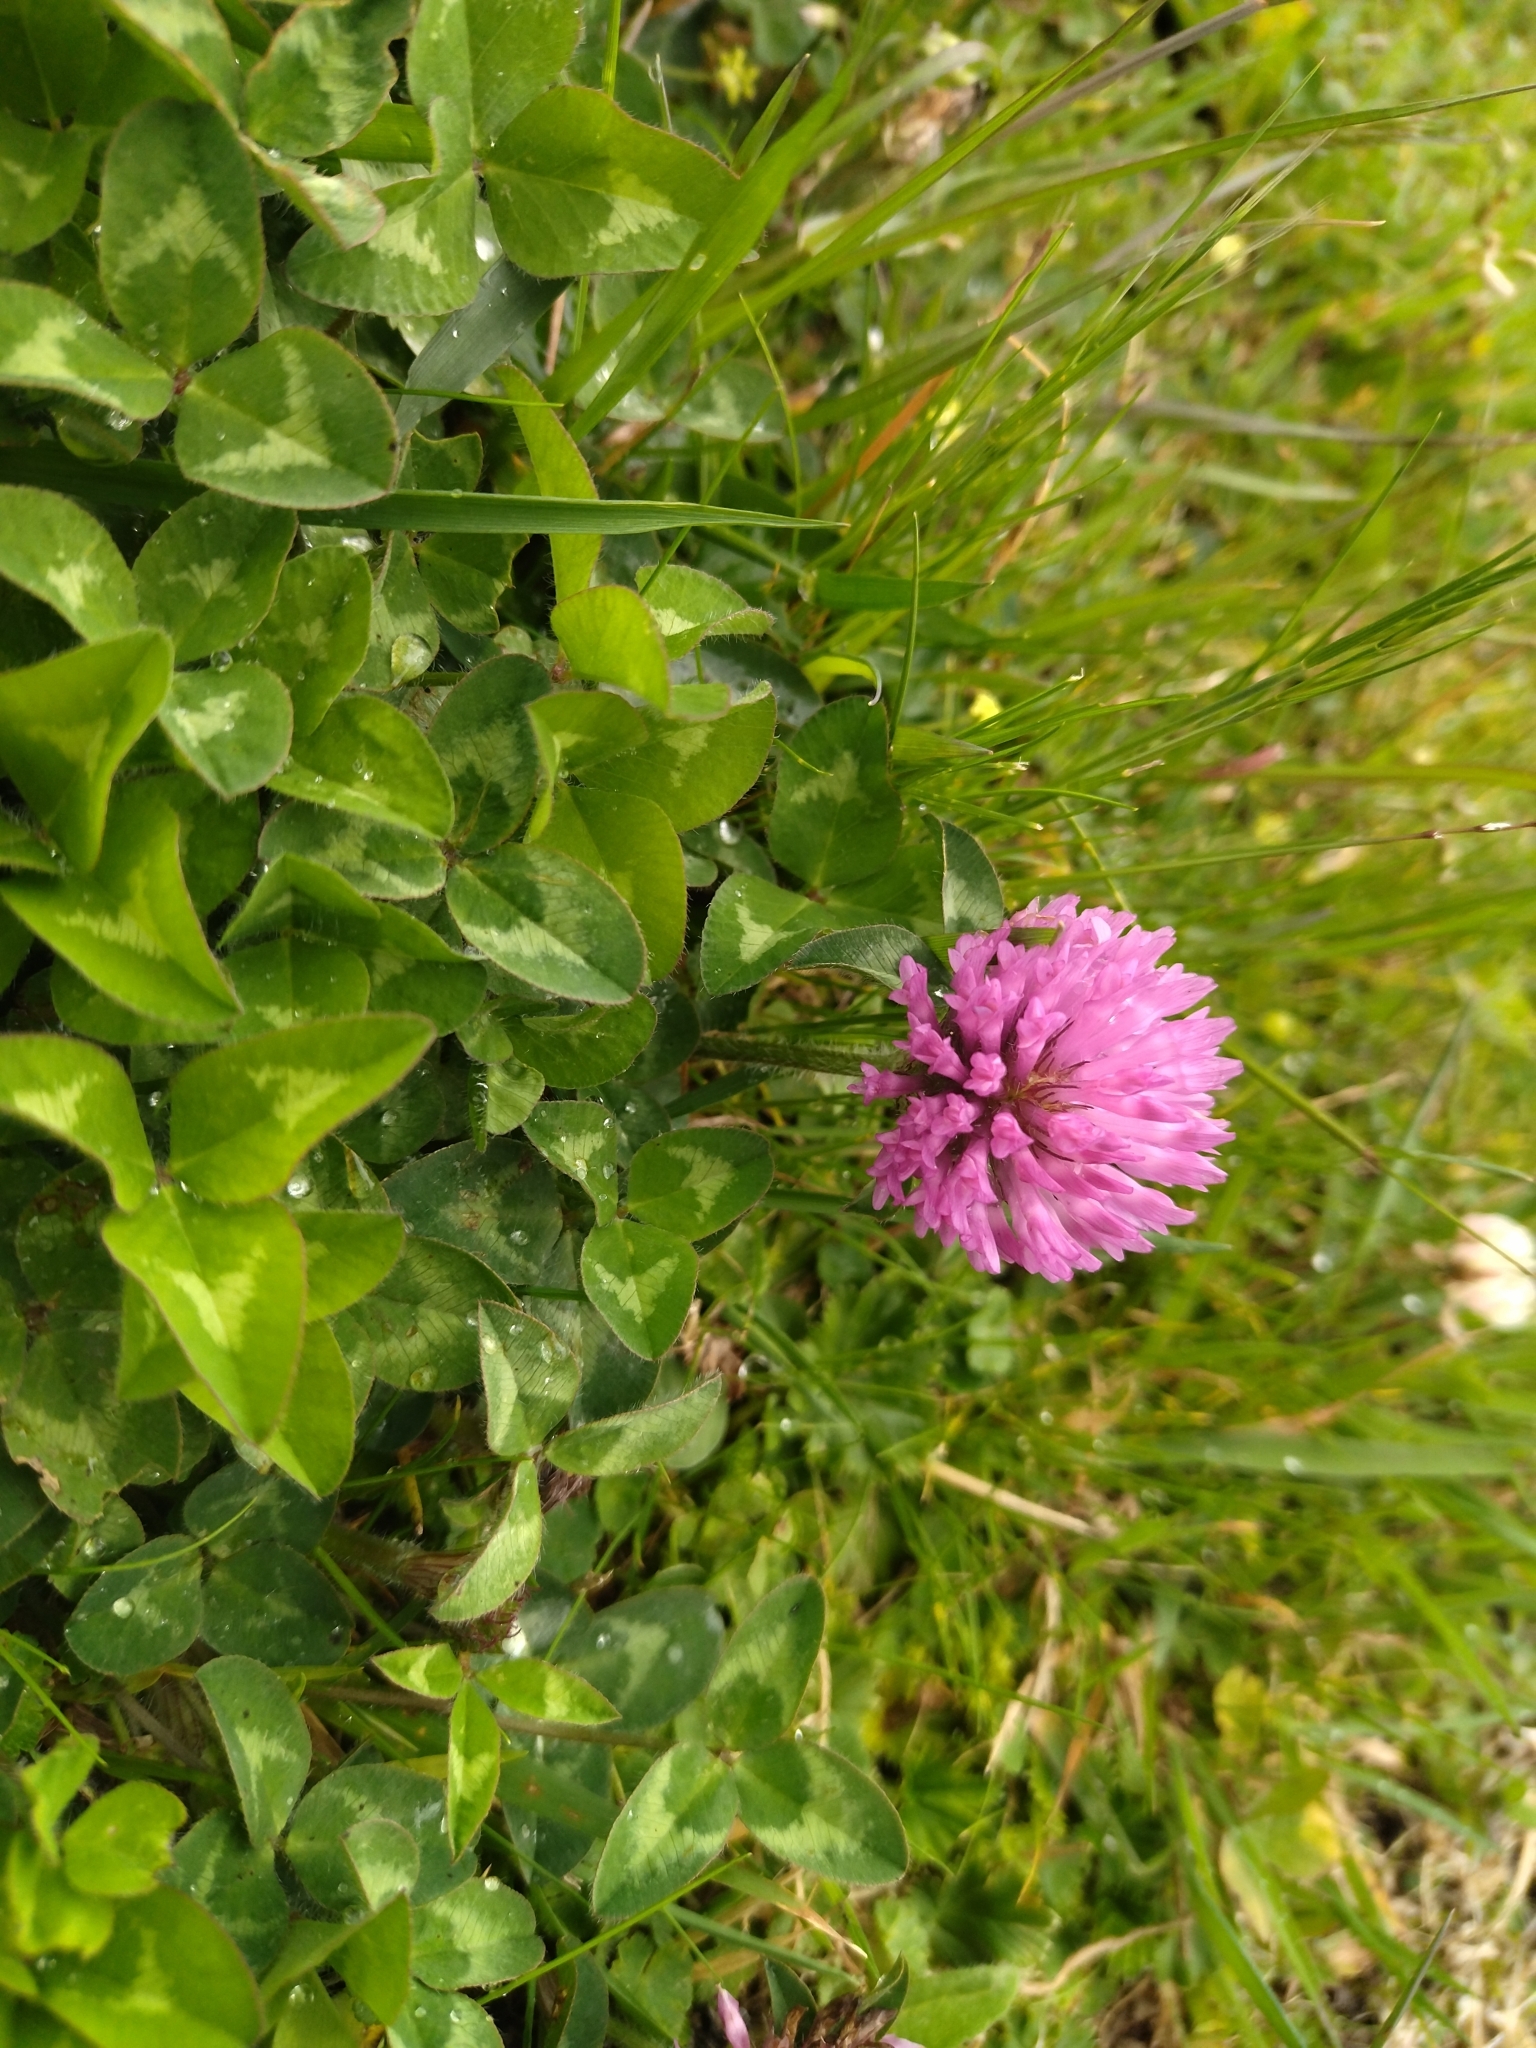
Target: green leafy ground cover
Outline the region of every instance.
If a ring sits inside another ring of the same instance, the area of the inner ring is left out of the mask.
[[[911,2040],[1369,2042],[1399,2005],[1420,2038],[1519,2036],[1527,1972],[1530,1336],[1445,1315],[1457,1218],[1529,1214],[1528,848],[1526,739],[1527,26],[1517,8],[1277,8],[1156,51],[1196,10],[978,9],[943,20],[761,5],[588,22],[557,8],[448,6],[405,9],[129,6],[15,10],[0,329],[7,994],[4,1561],[5,2026],[23,2043],[233,2042],[714,2040],[718,1983],[768,2032],[861,2041],[889,2024]],[[1238,1024],[1230,1179],[1167,1248],[1069,1287],[986,1280],[867,1204],[873,1118],[844,1092],[857,1053],[892,1034],[882,975],[900,949],[990,921],[1066,887],[1171,924]]]

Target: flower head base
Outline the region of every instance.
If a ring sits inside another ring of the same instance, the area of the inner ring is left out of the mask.
[[[858,1997],[848,1994],[832,2001],[813,2016],[800,2007],[790,2011],[783,2036],[770,2038],[765,2048],[796,2048],[802,2022],[810,2021],[805,2048],[876,2048],[918,2048],[916,2044],[884,2031],[885,2022],[894,2016],[887,2010],[860,2011]],[[729,2048],[752,2048],[750,2033],[740,2003],[722,1987],[717,1992],[717,2013]]]
[[[917,1231],[963,1247],[976,1269],[997,1274],[1006,1260],[1055,1282],[1100,1267],[1102,1257],[1152,1249],[1148,1235],[1194,1219],[1151,1183],[1202,1190],[1226,1178],[1210,1155],[1232,1132],[1210,1115],[1214,1096],[1241,1068],[1217,1054],[1233,1023],[1189,1007],[1213,993],[1210,979],[1157,963],[1175,939],[1172,930],[1143,931],[1129,913],[1079,908],[1075,895],[1030,904],[993,933],[964,935],[949,954],[953,980],[944,1020],[937,1016],[925,969],[907,957],[894,999],[908,1009],[908,1037],[896,1042],[925,1073],[864,1070],[863,1098],[906,1097],[896,1129],[882,1137],[873,1172],[876,1208],[891,1200],[915,1209]]]

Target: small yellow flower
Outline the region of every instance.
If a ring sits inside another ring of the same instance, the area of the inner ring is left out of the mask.
[[[729,107],[733,109],[756,98],[761,75],[760,67],[753,63],[745,48],[734,44],[720,51],[714,70],[714,83]]]

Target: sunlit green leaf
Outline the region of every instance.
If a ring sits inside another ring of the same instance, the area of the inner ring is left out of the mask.
[[[701,230],[716,220],[729,201],[736,181],[718,160],[694,145],[632,119],[601,93],[584,87],[558,86],[529,105],[504,132],[486,160],[486,185],[498,234],[510,258],[535,275],[664,269],[681,263]]]
[[[195,93],[233,113],[240,101],[240,82],[228,32],[213,0],[112,0],[109,10],[132,36],[164,60]]]
[[[492,1876],[474,1879],[415,1909],[413,1971],[420,1982],[438,1991],[505,1982],[534,1967],[543,1957],[543,1944],[536,1933],[533,1907],[521,1893]]]
[[[580,37],[581,14],[571,0],[427,0],[418,13],[408,56],[412,100],[423,109],[440,96],[461,97],[468,86],[474,142],[481,148],[495,141],[514,116],[532,99],[560,76]]]
[[[549,760],[566,772],[586,778],[589,769],[609,756],[624,754],[644,744],[648,727],[637,709],[609,690],[563,691],[537,697],[526,709]]]
[[[92,1959],[65,1957],[49,1972],[43,1995],[46,2008],[94,2044],[115,2044],[127,2038],[206,2044],[206,2048],[243,2047],[255,2041],[263,2020],[256,1988],[239,1950],[203,1907],[179,1890],[158,1884],[141,1896],[118,1903],[110,1942]]]
[[[354,505],[387,490],[394,467],[394,420],[381,394],[362,366],[337,343],[309,328],[287,328],[213,363],[191,380],[182,401],[174,449],[183,474],[227,493],[265,504],[304,508]]]
[[[162,727],[177,749],[219,796],[230,797],[263,787],[288,755],[292,724],[291,699],[278,678],[259,664],[242,662],[220,667],[176,672],[159,716]]]
[[[46,240],[72,216],[81,196],[92,147],[91,131],[82,125],[64,131],[35,127],[0,113],[0,252],[16,254]]]
[[[769,822],[769,845],[777,862],[813,886],[850,881],[882,868],[896,849],[901,827],[901,804],[887,771],[888,737],[884,712],[861,697],[840,699],[815,715],[789,740],[782,740],[778,787]]]
[[[355,134],[387,98],[397,70],[388,45],[405,30],[410,18],[409,0],[343,0],[341,5],[297,9],[279,30],[266,54],[246,77],[246,127],[257,140],[294,157],[315,156],[335,148]]]
[[[445,838],[453,825],[453,796],[442,766],[418,727],[395,707],[357,694],[335,701],[313,732],[294,741],[291,767],[270,777],[271,786],[305,801],[420,832],[434,839]]]
[[[520,845],[507,847],[454,868],[448,882],[448,904],[466,940],[502,968],[550,994],[601,1003],[625,1003],[637,990],[645,969],[645,945],[632,914],[616,892],[583,864],[553,850]]]
[[[377,195],[385,209],[385,222],[366,242],[355,248],[338,249],[332,236],[320,227],[310,229],[288,258],[288,273],[295,288],[322,302],[396,317],[448,312],[473,298],[482,267],[475,248],[474,217],[477,189],[473,172],[467,169],[455,177],[411,179],[381,189]]]
[[[247,653],[282,677],[294,701],[294,731],[302,735],[313,732],[338,694],[356,674],[367,651],[372,590],[366,562],[350,549],[321,547],[284,562],[273,602],[247,645]]]
[[[475,1838],[495,1799],[500,1766],[501,1734],[493,1713],[472,1682],[460,1687],[450,1717],[446,1786],[450,1849],[455,1856],[464,1852]]]
[[[713,996],[749,987],[792,956],[829,920],[817,904],[748,873],[732,874],[711,900],[700,949],[700,968],[705,990]]]
[[[641,571],[635,580],[663,638],[667,655],[672,659],[690,652],[706,637],[717,635],[759,635],[770,630],[770,615],[745,603],[728,585],[716,578],[676,562],[662,568]]]
[[[99,253],[102,280],[114,312],[131,339],[157,358],[180,368],[213,355],[240,335],[252,319],[261,285],[264,255],[258,197],[247,156],[228,120],[215,107],[156,100],[136,108],[116,131],[102,169]]]
[[[274,1202],[240,1209],[213,1208],[169,1183],[131,1216],[112,1216],[103,1227],[103,1238],[114,1258],[152,1295],[200,1378],[236,1424],[253,1440],[262,1438],[281,1415],[294,1376],[303,1332],[304,1290],[303,1240],[291,1218]]]
[[[318,1022],[248,1040],[202,1055],[179,1072],[171,1090],[171,1172],[193,1194],[219,1202],[249,1202],[282,1186],[298,1162],[321,1137],[395,1084],[430,1044],[430,1028],[411,1016],[371,1016]]]
[[[616,1710],[595,1689],[573,1673],[531,1657],[519,1657],[485,1665],[476,1672],[476,1678],[506,1709],[522,1718],[574,1727],[600,1725],[617,1719]]]
[[[772,1157],[766,1140],[749,1130],[692,1129],[671,1132],[650,1140],[636,1152],[630,1167],[626,1205],[641,1220],[695,1241],[721,1229],[753,1205],[766,1192],[773,1175]]]
[[[583,1242],[581,1275],[589,1298],[620,1339],[632,1350],[645,1357],[659,1358],[677,1338],[691,1305],[697,1274],[697,1257],[688,1241],[644,1223],[618,1222],[598,1226]]]
[[[945,928],[951,931],[993,930],[1002,922],[1006,914],[1002,890],[986,852],[971,834],[946,820],[934,820],[934,828],[940,840],[943,862],[942,900]]]
[[[145,1015],[191,1026],[221,1023],[237,1012],[237,1000],[207,945],[182,874],[178,851],[181,820],[150,779],[119,785],[114,795],[94,872],[62,878],[18,877],[0,887],[0,899],[57,953],[114,1000]]]
[[[304,1887],[324,1913],[355,1913],[368,1904],[341,1837],[359,1822],[382,1818],[397,1823],[419,1847],[420,1867],[414,1893],[421,1902],[438,1896],[469,1871],[456,1872],[448,1852],[442,1784],[391,1764],[359,1764],[329,1775],[307,1793],[294,1815],[287,1838],[287,1852]]]
[[[821,1646],[827,1605],[819,1583],[808,1576],[796,1576],[775,1587],[744,1620],[722,1655],[704,1701],[711,1734],[722,1746],[740,1750],[760,1748],[789,1731]]]
[[[216,492],[202,493],[171,514],[149,538],[135,560],[133,576],[144,623],[159,626],[170,638],[184,664],[235,646],[261,622],[272,603],[294,533],[294,514],[284,508],[260,506]]]
[[[593,1007],[571,1018],[531,1011],[507,1018],[504,1029],[519,1059],[539,1073],[552,1088],[573,1089],[593,1087],[627,1071],[649,1042],[656,1026],[656,1011],[643,992],[624,1005]]]
[[[307,1323],[297,1366],[282,1421],[268,1436],[263,1448],[278,1466],[318,1498],[332,1494],[346,1476],[352,1460],[355,1411],[351,1374],[330,1325],[315,1318],[306,1305]]]
[[[606,1844],[593,1883],[592,1908],[605,1919],[629,1919],[677,1894],[702,1872],[722,1848],[737,1814],[737,1795],[728,1767],[696,1743],[683,1743],[658,1758],[624,1806]]]
[[[87,641],[100,641],[131,633],[140,620],[132,580],[118,548],[102,526],[76,503],[55,493],[18,486],[0,487],[0,575],[48,603]]]
[[[296,935],[285,936],[234,952],[225,968],[243,1006],[243,1014],[220,1035],[227,1039],[252,1036],[325,1017],[355,1014],[367,1007],[371,987],[367,970],[357,953]]]
[[[171,376],[59,294],[34,285],[7,278],[0,281],[0,384],[67,392],[94,403],[114,408],[135,419],[150,419],[164,410],[172,394]]]
[[[558,414],[528,376],[514,364],[506,364],[497,373],[503,389],[513,401],[518,425],[526,444],[540,492],[546,496],[596,503],[597,491],[585,461]],[[550,543],[558,598],[564,599],[587,589],[601,550],[599,534],[553,533]]]
[[[672,686],[672,717],[646,712],[649,738],[630,752],[617,754],[578,771],[587,787],[642,796],[659,805],[680,833],[706,823],[728,812],[753,785],[763,765],[774,731],[774,698],[766,685],[724,712],[695,718],[678,713],[687,704],[686,687]]]
[[[575,1180],[590,1196],[600,1224],[609,1224],[616,1213],[618,1189],[617,1127],[612,1113],[599,1102],[545,1101],[530,1109],[524,1121],[524,1133],[557,1170]]]
[[[661,808],[644,797],[562,786],[556,792],[549,821],[541,835],[541,842],[577,857],[608,881],[631,907],[645,940],[652,975],[660,976],[676,962],[683,949],[687,909],[682,850],[675,831]]]
[[[142,631],[73,651],[32,667],[0,675],[0,759],[41,823],[79,869],[93,868],[100,852],[113,773],[156,714],[170,684],[170,644],[156,631]]]
[[[615,684],[663,708],[671,695],[666,651],[655,621],[642,598],[624,586],[610,585],[572,593],[556,604],[549,622],[574,673],[590,681]]]
[[[557,1469],[600,1477],[632,1472],[665,1462],[688,1445],[707,1426],[721,1396],[719,1381],[711,1381],[667,1402],[585,1423],[553,1439],[546,1447],[546,1457]]]
[[[534,1570],[542,1538],[542,1521],[537,1470],[533,1460],[520,1463],[503,1512],[482,1548],[464,1568],[445,1581],[432,1607],[433,1616],[442,1621],[460,1622],[479,1618],[504,1606],[520,1589]]]
[[[296,801],[275,810],[261,836],[261,854],[273,863],[285,852],[328,866],[363,894],[388,900],[407,900],[432,895],[442,887],[447,866],[438,847],[414,830]]]
[[[404,1242],[404,1230],[397,1217],[385,1214],[301,1209],[294,1212],[305,1240],[307,1276],[307,1313],[311,1319],[332,1316],[370,1292],[391,1271]]]
[[[550,1327],[526,1312],[487,1300],[479,1308],[480,1368],[485,1389],[487,1443],[500,1457],[515,1457],[535,1448],[567,1410],[580,1382],[580,1361]]]
[[[907,1844],[898,1816],[883,1792],[837,1752],[813,1743],[788,1740],[746,1753],[733,1768],[743,1822],[774,1855],[845,1884],[889,1884],[902,1876],[907,1864]]]
[[[396,2019],[412,1990],[413,1938],[413,1914],[406,1897],[396,1897],[360,1926],[335,1953],[334,1965],[352,1996],[385,2025]]]
[[[213,1714],[234,1776],[248,1835],[254,1844],[269,1842],[281,1832],[304,1786],[311,1759],[311,1742],[304,1720],[290,1691],[267,1667],[248,1658],[225,1656],[201,1666],[197,1679]]]
[[[486,851],[508,837],[523,819],[538,781],[540,762],[537,744],[525,707],[508,697],[498,664],[493,663],[466,677],[454,687],[431,725],[429,739],[451,785],[455,801],[454,840],[467,853]]]
[[[465,1676],[456,1653],[446,1642],[382,1652],[373,1658],[374,1665],[392,1685],[433,1698],[451,1699],[456,1698]]]
[[[100,1160],[110,1174],[114,1199],[123,1210],[137,1209],[154,1186],[155,1172],[132,1089],[120,1063],[100,1049],[54,1035],[16,1034],[0,1037],[0,1108]]]
[[[352,1369],[419,1392],[449,1390],[473,1383],[479,1372],[478,1308],[482,1301],[510,1301],[510,1289],[486,1264],[453,1246],[409,1235],[397,1263],[373,1292],[337,1315],[333,1328]]]

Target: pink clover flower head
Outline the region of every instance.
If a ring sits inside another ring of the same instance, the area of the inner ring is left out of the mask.
[[[950,952],[952,984],[941,1019],[924,968],[907,956],[894,999],[908,1010],[907,1036],[896,1043],[917,1071],[897,1073],[864,1066],[863,1099],[903,1098],[897,1126],[881,1138],[873,1172],[876,1208],[891,1202],[913,1208],[917,1232],[961,1245],[977,1270],[997,1274],[1006,1260],[1057,1283],[1133,1251],[1151,1251],[1149,1236],[1195,1219],[1161,1188],[1206,1189],[1226,1178],[1211,1155],[1233,1135],[1212,1113],[1214,1095],[1242,1070],[1217,1051],[1234,1026],[1197,1005],[1214,992],[1213,981],[1159,961],[1175,940],[1172,929],[1145,931],[1128,912],[1079,908],[1077,896],[1062,896],[1018,911],[994,932],[963,935]],[[1023,943],[1025,933],[1054,933],[1046,943]]]
[[[750,2032],[739,2002],[721,1986],[717,1992],[717,2010],[721,2025],[730,2048],[751,2048]],[[881,2048],[918,2048],[916,2044],[890,2033],[881,2036]]]
[[[750,2034],[740,2004],[728,1991],[721,1987],[717,1993],[717,2007],[719,2019],[730,2048],[751,2048]]]

